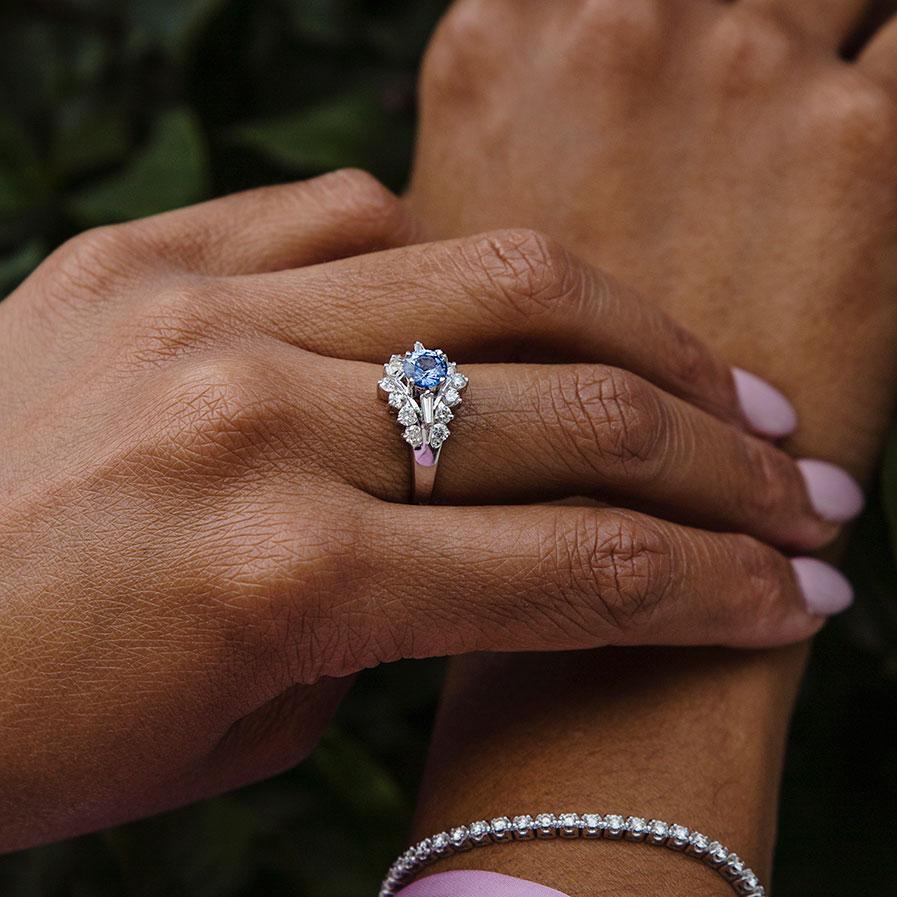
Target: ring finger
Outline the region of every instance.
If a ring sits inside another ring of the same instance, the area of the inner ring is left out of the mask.
[[[834,538],[837,523],[859,510],[859,492],[846,475],[827,465],[796,463],[777,447],[723,422],[626,371],[603,365],[473,365],[463,368],[471,380],[462,404],[453,408],[452,439],[441,455],[436,500],[456,505],[548,500],[579,495],[622,503],[688,523],[742,532],[791,548],[806,550],[817,548]],[[380,369],[357,363],[318,359],[309,371],[316,384],[292,387],[325,404],[321,440],[334,448],[328,462],[344,479],[378,497],[403,502],[408,496],[408,449],[393,417],[373,395]],[[354,399],[347,410],[353,417],[350,430],[345,416],[333,413],[335,399],[369,395],[369,401]],[[846,492],[839,506],[831,505],[832,479]],[[286,364],[296,350],[280,345]]]

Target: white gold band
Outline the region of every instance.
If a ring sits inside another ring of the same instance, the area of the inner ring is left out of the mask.
[[[614,814],[576,813],[565,812],[560,814],[546,813],[480,820],[436,834],[413,845],[394,862],[380,888],[380,897],[393,897],[399,889],[409,884],[425,866],[457,852],[514,841],[555,838],[620,840],[662,847],[683,853],[703,863],[723,877],[740,897],[766,897],[766,892],[753,871],[745,866],[744,862],[721,843],[679,824],[669,824],[660,820]]]

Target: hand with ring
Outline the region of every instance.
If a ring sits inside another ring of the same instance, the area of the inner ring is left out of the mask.
[[[816,461],[795,462],[770,442],[795,426],[787,400],[748,373],[734,372],[652,305],[533,231],[507,231],[418,246],[402,204],[368,176],[348,171],[297,185],[251,192],[145,220],[88,233],[61,247],[0,308],[1,417],[4,437],[0,518],[0,849],[16,849],[142,816],[264,777],[296,762],[313,746],[352,673],[384,661],[464,652],[569,649],[615,644],[771,645],[805,638],[851,599],[845,580],[820,561],[785,556],[819,549],[860,509],[860,492],[845,473]],[[412,505],[408,453],[434,476],[418,494],[434,504]]]

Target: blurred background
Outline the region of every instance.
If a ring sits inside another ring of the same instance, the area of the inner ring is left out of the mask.
[[[415,76],[422,47],[448,0],[8,0],[0,6],[0,296],[8,294],[60,241],[90,226],[142,216],[246,187],[309,176],[348,165],[367,168],[396,191],[407,177],[413,137]],[[384,667],[361,678],[324,741],[308,762],[281,777],[216,800],[108,832],[0,858],[0,897],[363,897],[375,894],[382,873],[404,844],[441,676],[441,663]],[[796,718],[788,763],[775,887],[776,897],[897,896],[897,742],[897,441],[893,439],[876,495],[852,540],[848,570],[859,587],[859,606],[819,638]]]

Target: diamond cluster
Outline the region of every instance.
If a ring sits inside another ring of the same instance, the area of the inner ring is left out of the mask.
[[[456,364],[449,361],[442,350],[430,350],[417,341],[412,350],[402,355],[393,355],[384,367],[384,376],[379,382],[379,389],[387,396],[389,406],[397,412],[397,423],[404,428],[404,438],[413,449],[420,449],[428,445],[435,453],[451,435],[448,425],[455,418],[452,409],[462,402],[460,392],[468,385],[468,378],[457,370]]]
[[[380,897],[391,897],[415,878],[421,869],[440,858],[456,852],[513,841],[525,841],[537,838],[605,838],[665,847],[683,853],[703,863],[724,877],[739,897],[766,897],[766,892],[755,873],[735,854],[719,842],[679,824],[669,824],[661,820],[614,814],[581,814],[566,812],[558,814],[544,812],[533,815],[527,814],[474,821],[431,836],[410,847],[392,866],[381,887]]]

